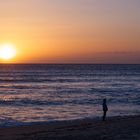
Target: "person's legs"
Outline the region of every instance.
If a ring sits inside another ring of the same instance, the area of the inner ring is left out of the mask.
[[[103,121],[105,121],[106,117],[106,111],[104,111],[103,116]]]

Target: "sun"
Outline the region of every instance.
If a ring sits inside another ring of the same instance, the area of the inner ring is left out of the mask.
[[[11,44],[3,44],[5,45],[0,45],[0,58],[4,60],[9,60],[15,57],[16,53],[16,51],[15,47]]]

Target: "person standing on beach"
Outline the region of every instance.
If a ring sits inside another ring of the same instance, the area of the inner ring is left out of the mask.
[[[108,108],[106,103],[106,99],[103,99],[103,120],[104,122],[106,118],[106,114],[108,110]]]

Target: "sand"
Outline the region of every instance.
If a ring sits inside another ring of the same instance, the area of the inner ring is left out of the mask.
[[[24,126],[5,128],[0,128],[0,140],[140,140],[140,116],[130,116],[128,117],[121,117],[109,118],[107,121],[103,122],[100,120],[97,121],[89,119],[87,120],[68,121],[64,122],[48,124],[40,125]]]

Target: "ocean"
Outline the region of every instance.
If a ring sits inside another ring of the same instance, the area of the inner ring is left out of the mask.
[[[82,119],[88,118],[99,119],[102,117],[102,101],[105,97],[107,100],[107,104],[109,109],[107,113],[108,117],[117,116],[137,115],[140,114],[140,65],[105,65],[97,64],[99,65],[91,64],[72,64],[74,65],[66,64],[57,65],[51,64],[10,64],[1,64],[0,67],[0,127],[6,126],[25,125],[34,123],[53,122],[58,121]]]

